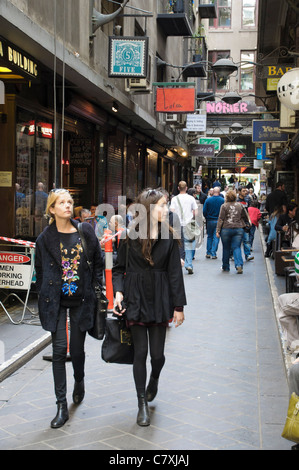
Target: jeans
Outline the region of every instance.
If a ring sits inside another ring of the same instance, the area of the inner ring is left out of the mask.
[[[249,233],[246,233],[245,230],[241,229],[243,230],[243,240],[242,238],[244,253],[246,260],[251,254],[251,247],[249,239]]]
[[[195,254],[196,244],[196,240],[191,241],[185,238],[183,231],[183,226],[182,228],[181,234],[182,238],[182,242],[184,247],[184,259],[185,263],[184,267],[187,269],[188,268],[193,268],[192,260],[193,260]]]
[[[243,267],[243,262],[241,250],[241,245],[244,231],[243,228],[223,228],[221,231],[221,239],[223,246],[222,268],[225,272],[230,270],[230,266],[229,262],[231,249],[233,252],[234,260],[236,268],[240,266]]]
[[[65,366],[67,351],[67,308],[61,306],[59,317],[58,319],[56,332],[52,334],[52,343],[53,351],[52,366],[54,381],[54,386],[57,403],[62,403],[66,402],[66,366]],[[70,352],[74,373],[75,381],[80,382],[84,379],[84,372],[85,356],[84,347],[86,332],[82,332],[79,327],[78,320],[81,307],[74,307],[69,309],[71,333],[70,338]]]
[[[214,256],[212,257],[216,256],[218,248],[219,242],[219,238],[216,237],[216,234],[217,220],[211,219],[207,221],[207,255]]]
[[[250,229],[249,236],[249,242],[252,249],[255,233],[256,227],[253,223]]]

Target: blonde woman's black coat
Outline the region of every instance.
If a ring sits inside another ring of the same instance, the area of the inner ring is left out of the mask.
[[[38,236],[36,243],[35,270],[36,270],[36,285],[39,296],[38,297],[39,314],[42,327],[47,331],[55,332],[60,308],[62,281],[62,260],[60,248],[60,240],[55,221]],[[83,296],[79,321],[79,326],[82,331],[88,331],[93,325],[93,314],[95,306],[96,298],[93,287],[93,280],[102,281],[103,261],[99,242],[91,225],[83,222],[82,227],[85,238],[88,251],[88,258],[92,261],[93,267],[93,276],[88,266],[86,257],[83,251]],[[79,223],[75,220],[71,220],[72,224],[77,228]]]

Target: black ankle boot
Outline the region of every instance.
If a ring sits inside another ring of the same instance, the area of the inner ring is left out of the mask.
[[[58,403],[57,406],[57,413],[54,419],[52,420],[51,425],[52,428],[58,428],[62,427],[69,418],[67,403]]]
[[[81,403],[83,399],[85,394],[84,379],[80,382],[77,382],[75,381],[73,393],[73,400],[74,404],[79,404]]]
[[[138,394],[138,405],[139,409],[137,417],[137,424],[140,426],[149,426],[150,424],[150,420],[148,407],[146,399],[144,394],[140,394],[139,396]]]
[[[158,383],[159,379],[155,379],[151,374],[150,378],[146,392],[146,398],[147,402],[149,402],[153,401],[157,394],[158,390]]]

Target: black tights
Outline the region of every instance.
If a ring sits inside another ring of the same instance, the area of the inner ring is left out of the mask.
[[[151,363],[152,369],[152,376],[157,379],[158,379],[165,362],[164,350],[166,333],[166,326],[151,326],[147,327],[145,326],[135,325],[130,327],[132,334],[134,346],[134,357],[133,372],[137,395],[145,393],[147,373],[146,370],[146,363],[148,352],[148,343],[150,348]]]

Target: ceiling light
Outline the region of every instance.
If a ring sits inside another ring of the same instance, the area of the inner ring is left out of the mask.
[[[12,73],[12,70],[8,68],[4,67],[0,67],[0,73]]]
[[[118,112],[119,108],[119,107],[118,103],[114,101],[112,107],[112,111],[116,113]]]

